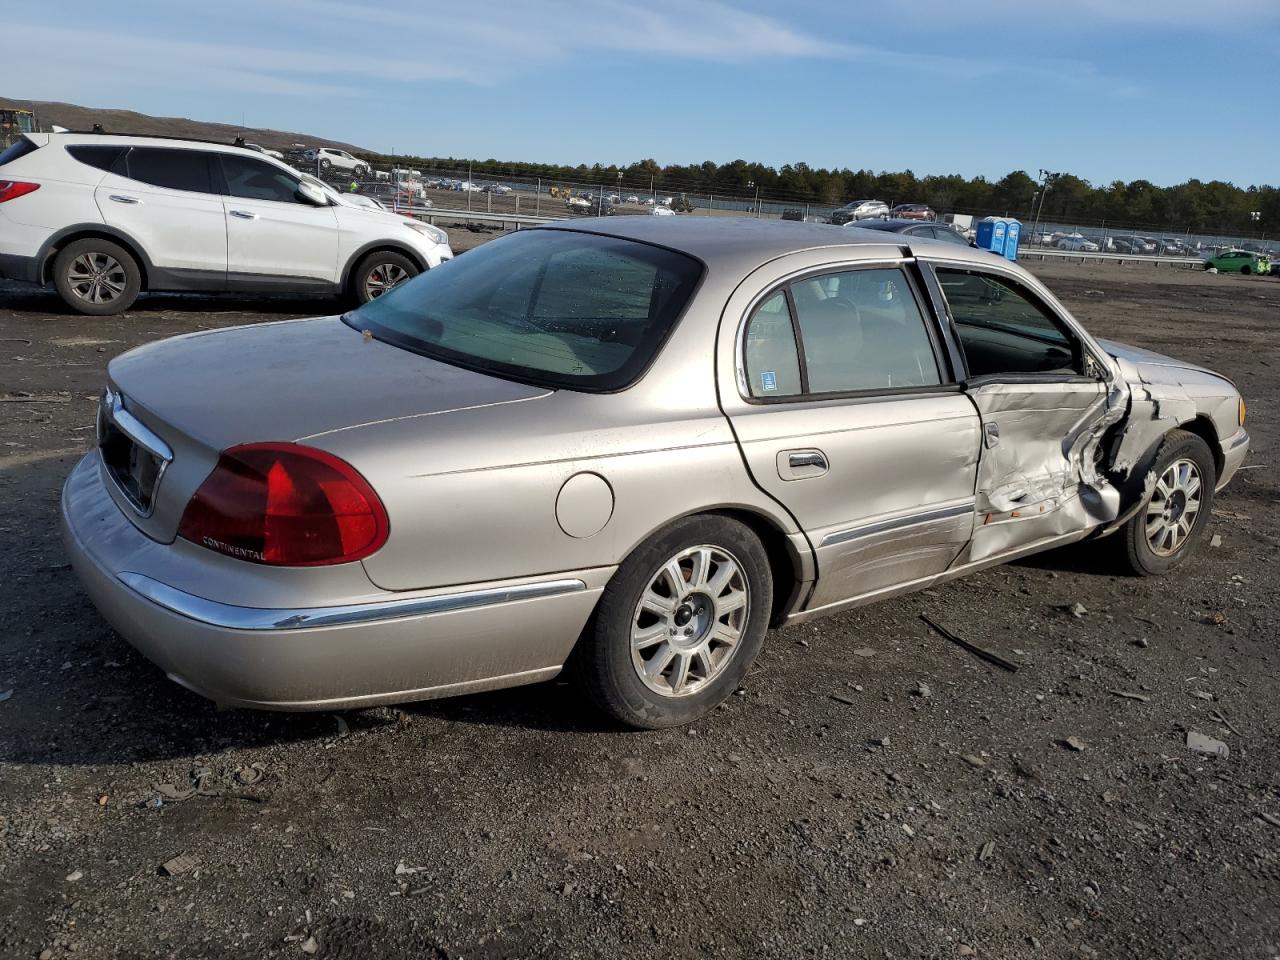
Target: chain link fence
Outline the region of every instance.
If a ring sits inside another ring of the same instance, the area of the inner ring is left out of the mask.
[[[831,223],[839,206],[753,193],[671,189],[671,184],[616,176],[599,180],[505,176],[477,173],[470,167],[425,167],[410,162],[377,164],[330,152],[308,151],[288,154],[285,159],[300,170],[315,175],[339,191],[372,198],[388,209],[409,215],[430,216],[484,214],[485,218],[510,217],[513,224],[526,218],[571,218],[627,215],[732,216]],[[1233,248],[1280,255],[1280,243],[1261,234],[1196,233],[1174,224],[1157,225],[1125,222],[1040,220],[1014,216],[1023,223],[1022,249],[1180,258],[1205,257]],[[987,216],[1009,216],[1009,210],[939,210],[924,214],[972,238],[978,221]],[[916,198],[884,198],[890,207]]]

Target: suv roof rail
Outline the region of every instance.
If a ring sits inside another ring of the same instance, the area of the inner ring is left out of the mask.
[[[245,148],[245,137],[237,136],[233,142],[197,137],[186,137],[160,134],[105,130],[101,124],[95,123],[91,130],[68,130],[64,133],[75,135],[123,137],[168,140]]]

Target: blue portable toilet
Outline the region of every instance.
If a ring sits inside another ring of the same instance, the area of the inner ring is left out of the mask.
[[[976,234],[976,246],[1004,256],[1007,230],[1007,222],[1001,218],[987,217],[979,222]]]
[[[1007,224],[1006,235],[1004,249],[1004,256],[1011,261],[1016,261],[1018,252],[1021,225],[1019,221],[1015,220],[1010,220]]]

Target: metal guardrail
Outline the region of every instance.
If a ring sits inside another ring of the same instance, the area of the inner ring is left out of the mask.
[[[521,226],[556,222],[566,218],[480,211],[468,211],[464,209],[451,209],[408,207],[393,207],[392,211],[425,220],[434,225],[437,218],[452,221],[501,223],[505,230],[506,224],[514,224],[518,230]]]
[[[1070,259],[1146,263],[1160,265],[1165,264],[1190,268],[1203,267],[1205,260],[1200,257],[1182,257],[1117,253],[1098,251],[1093,252],[1068,250],[1020,245],[1018,252],[1019,259],[1028,256],[1053,257]]]

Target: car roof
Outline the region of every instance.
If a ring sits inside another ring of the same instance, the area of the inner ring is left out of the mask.
[[[850,227],[846,229],[864,229],[893,232],[905,228],[918,228],[932,225],[935,221],[925,221],[913,219],[894,218],[871,221],[860,221],[857,227]],[[945,224],[940,224],[944,226],[950,227]]]
[[[904,247],[907,239],[887,238],[884,232],[805,222],[728,217],[700,216],[657,217],[637,215],[575,220],[544,225],[535,229],[563,230],[623,238],[663,246],[694,257],[713,269],[748,271],[763,263],[791,253],[818,248],[841,248],[841,253],[853,259],[883,257],[887,246]],[[978,264],[990,264],[989,254],[943,241],[911,237],[909,245],[926,250],[936,250],[950,259],[966,259]]]

